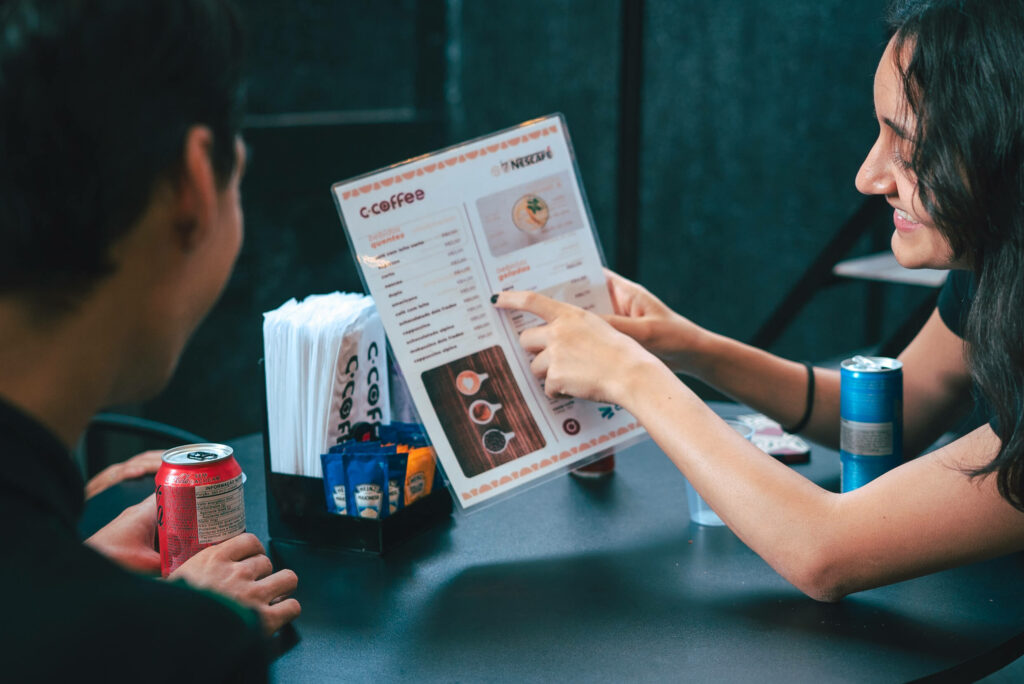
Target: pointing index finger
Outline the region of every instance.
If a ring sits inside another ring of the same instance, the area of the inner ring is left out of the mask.
[[[496,308],[522,310],[538,316],[548,322],[557,316],[567,305],[535,292],[527,291],[505,291],[492,297],[492,302]]]

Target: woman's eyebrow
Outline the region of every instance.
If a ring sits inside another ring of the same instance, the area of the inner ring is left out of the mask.
[[[905,140],[910,140],[911,138],[907,131],[887,117],[883,117],[882,120],[887,126],[891,128],[898,137]]]

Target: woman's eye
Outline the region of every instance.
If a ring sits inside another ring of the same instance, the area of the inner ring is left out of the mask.
[[[891,156],[891,162],[900,169],[910,172],[912,171],[912,163],[905,158],[899,151],[894,151]]]

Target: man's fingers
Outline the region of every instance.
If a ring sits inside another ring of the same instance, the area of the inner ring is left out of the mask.
[[[127,507],[119,514],[118,518],[150,518],[155,525],[156,509],[155,493],[149,495],[138,503]]]
[[[219,549],[228,556],[229,559],[237,561],[247,558],[251,556],[264,554],[264,548],[262,544],[254,534],[248,533],[244,533],[224,541],[215,546],[209,548]]]
[[[273,571],[273,565],[269,558],[265,555],[257,554],[244,559],[238,562],[245,565],[250,576],[255,580],[261,580],[269,576]]]
[[[159,552],[148,548],[139,551],[137,555],[132,558],[132,566],[138,571],[147,574],[155,574],[160,572],[161,566],[161,560]]]
[[[122,480],[126,480],[140,478],[144,476],[153,474],[156,469],[145,463],[136,463],[128,462],[124,464],[122,472]]]
[[[157,469],[162,461],[163,451],[159,450],[149,450],[137,454],[128,460],[155,465]]]
[[[151,510],[155,512],[156,506],[156,495],[154,493],[148,495],[137,504],[132,507],[141,511],[146,510]]]
[[[494,301],[494,306],[498,308],[523,310],[536,315],[547,321],[551,320],[564,310],[568,305],[535,292],[525,291],[510,291],[500,293]]]
[[[156,473],[162,462],[162,451],[147,451],[136,455],[123,462],[119,480],[124,480],[137,478],[152,473]]]
[[[301,607],[299,603],[296,599],[291,598],[270,605],[261,607],[259,611],[266,635],[271,635],[279,629],[299,616],[301,612]]]
[[[88,481],[86,485],[86,499],[90,498],[111,487],[125,480],[137,478],[157,471],[162,461],[162,452],[154,450],[138,454],[124,461],[109,466]]]
[[[291,595],[297,587],[298,581],[297,575],[291,569],[283,569],[264,578],[258,581],[260,592],[268,602],[273,599]]]

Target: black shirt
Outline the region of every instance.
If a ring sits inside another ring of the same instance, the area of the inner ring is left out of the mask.
[[[0,585],[3,597],[0,636],[0,679],[13,682],[46,681],[160,682],[267,681],[267,662],[257,614],[228,600],[181,585],[130,573],[81,543],[75,526],[84,506],[84,483],[67,450],[42,425],[0,400]]]
[[[950,331],[962,339],[964,338],[964,328],[976,291],[976,281],[973,272],[965,270],[952,270],[940,291],[937,306],[940,316]],[[975,405],[972,413],[957,431],[964,432],[988,422],[994,431],[998,432],[998,424],[991,406],[981,393],[972,379],[971,392]]]
[[[937,305],[942,320],[951,331],[959,337],[964,338],[963,328],[976,290],[974,276],[970,271],[962,270],[953,270],[949,274],[945,283],[940,291]]]

